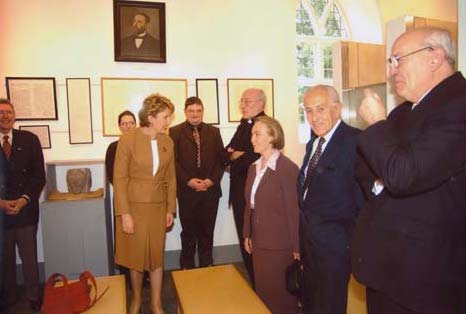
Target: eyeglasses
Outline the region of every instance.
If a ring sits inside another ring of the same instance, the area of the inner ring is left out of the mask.
[[[12,115],[13,113],[13,111],[11,110],[0,110],[0,115]]]
[[[426,47],[424,47],[420,49],[414,51],[401,56],[392,56],[387,60],[390,66],[397,68],[399,67],[399,61],[402,59],[417,53],[422,51],[424,50],[428,50],[432,51],[434,48],[430,46]]]
[[[240,104],[250,105],[251,104],[255,102],[260,101],[260,99],[251,100],[246,98],[241,98],[239,102],[240,102]]]

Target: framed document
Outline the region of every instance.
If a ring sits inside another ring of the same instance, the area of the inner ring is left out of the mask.
[[[66,78],[68,113],[69,135],[69,144],[80,144],[93,143],[93,135],[92,118],[91,103],[90,78]]]
[[[266,98],[265,113],[270,116],[274,118],[274,96],[273,79],[259,78],[255,79],[243,78],[236,78],[234,79],[227,79],[228,103],[228,116],[229,122],[239,122],[241,118],[241,115],[239,111],[239,107],[241,96],[244,90],[251,88],[256,88],[261,89],[265,92]]]
[[[7,96],[13,104],[15,108],[16,120],[58,120],[56,95],[55,82],[55,78],[51,77],[38,77],[34,78],[26,77],[6,77],[6,84]]]
[[[185,120],[184,111],[184,103],[187,96],[187,79],[156,79],[134,78],[107,78],[101,78],[102,102],[103,136],[119,136],[120,132],[118,126],[118,115],[125,110],[130,110],[137,116],[144,99],[151,94],[158,93],[169,98],[175,106],[175,110],[171,125],[177,124]]]
[[[219,111],[218,86],[218,79],[196,79],[196,91],[197,97],[201,99],[204,106],[204,115],[203,122],[210,124],[220,124]]]
[[[165,17],[165,3],[137,1],[128,1],[114,0],[114,41],[115,61],[148,62],[155,62],[166,63]]]
[[[47,125],[20,125],[18,130],[25,130],[35,134],[39,139],[42,147],[44,149],[50,149],[51,147],[51,143],[49,126]]]

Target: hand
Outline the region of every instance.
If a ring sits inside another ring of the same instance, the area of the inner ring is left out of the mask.
[[[244,151],[233,151],[230,156],[230,160],[235,160],[240,157],[244,154]]]
[[[131,214],[126,213],[121,215],[122,223],[122,228],[124,233],[130,234],[134,234],[134,222],[132,217]]]
[[[211,180],[207,178],[208,179],[204,179],[202,182],[202,185],[205,191],[206,190],[207,190],[214,185],[212,181]]]
[[[8,215],[17,215],[28,202],[27,201],[25,198],[22,197],[15,200],[9,201],[10,206],[12,206],[13,207],[9,209],[4,212]]]
[[[294,252],[292,253],[293,255],[293,259],[296,260],[300,260],[300,253],[298,252]]]
[[[173,225],[174,219],[173,213],[167,213],[166,227],[168,228],[169,227]]]
[[[4,210],[6,214],[13,215],[15,211],[15,201],[7,200],[0,200],[0,209],[2,209]]]
[[[250,254],[252,254],[252,243],[251,238],[248,237],[244,239],[244,246],[246,251]]]
[[[205,189],[203,185],[203,180],[202,180],[198,178],[192,178],[187,184],[189,187],[196,191],[204,191]]]
[[[363,119],[369,126],[379,121],[386,119],[386,108],[378,94],[371,89],[367,87],[364,91],[365,96],[363,99],[359,108],[359,114]]]

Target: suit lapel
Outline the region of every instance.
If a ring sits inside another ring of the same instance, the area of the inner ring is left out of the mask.
[[[318,177],[326,168],[330,168],[337,157],[340,149],[341,143],[346,126],[342,120],[338,126],[326,147],[320,158],[314,171],[313,176]]]
[[[182,131],[184,137],[189,141],[195,144],[194,138],[193,136],[193,132],[191,127],[189,123],[187,122],[185,122]]]
[[[155,177],[157,177],[161,170],[166,165],[168,157],[168,149],[165,141],[162,136],[158,136],[157,139],[157,146],[159,163],[158,168],[154,176]]]
[[[17,131],[14,128],[13,131],[13,137],[12,141],[11,150],[9,161],[14,160],[17,153],[15,152],[18,152],[21,156],[21,151],[23,150],[23,146],[21,142],[21,134]]]

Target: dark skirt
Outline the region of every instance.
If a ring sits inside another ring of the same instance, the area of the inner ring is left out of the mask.
[[[297,314],[297,298],[290,294],[286,289],[285,274],[287,266],[293,261],[292,250],[276,250],[264,249],[253,247],[253,262],[256,292],[273,314]]]

